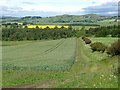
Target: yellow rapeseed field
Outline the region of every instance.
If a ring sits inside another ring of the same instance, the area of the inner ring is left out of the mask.
[[[38,26],[38,27],[43,29],[47,27],[51,28],[55,28],[57,26],[54,25],[27,25],[28,28],[36,28]],[[57,25],[58,29],[59,28],[63,27],[59,25],[60,26]],[[68,28],[70,26],[64,26],[64,28]],[[25,26],[22,27],[25,28]]]

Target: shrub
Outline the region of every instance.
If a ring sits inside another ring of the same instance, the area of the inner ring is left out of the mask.
[[[112,56],[119,55],[120,55],[120,38],[119,40],[113,43],[112,43],[110,47],[108,47],[107,52],[107,54]]]
[[[84,40],[85,37],[83,35],[82,39]]]
[[[90,45],[93,52],[96,51],[102,52],[103,54],[104,50],[105,52],[106,46],[100,42],[96,42],[94,43],[93,43]]]
[[[84,40],[86,44],[90,44],[91,42],[91,40],[87,38],[84,39]]]
[[[91,40],[86,37],[82,37],[83,41],[85,41],[86,44],[90,44],[91,42]]]

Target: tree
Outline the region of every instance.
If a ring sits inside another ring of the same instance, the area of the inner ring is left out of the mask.
[[[40,29],[38,28],[40,27],[36,26],[37,29]]]
[[[56,27],[55,25],[54,29],[58,29],[57,25]]]
[[[23,22],[23,25],[27,25],[27,22]]]
[[[45,29],[47,30],[50,29],[48,25]]]
[[[61,29],[64,29],[66,27],[62,26]]]
[[[72,26],[71,25],[67,28],[70,30],[72,30]]]
[[[26,28],[28,28],[28,26],[23,27]]]

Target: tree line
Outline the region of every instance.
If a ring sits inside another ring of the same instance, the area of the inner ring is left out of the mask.
[[[37,28],[32,29],[28,28],[3,28],[2,31],[2,40],[9,41],[9,40],[11,41],[15,41],[30,40],[35,40],[50,39],[57,39],[71,37],[76,36],[76,32],[74,29],[73,31],[71,27],[67,28],[56,28],[52,29],[47,27],[48,28],[43,29]]]
[[[94,28],[90,28],[89,30],[85,30],[85,29],[84,25],[81,29],[82,30],[75,30],[71,28],[73,27],[69,26],[69,28],[65,28],[63,25],[61,28],[59,28],[56,26],[55,28],[51,28],[47,27],[43,29],[37,27],[39,26],[36,26],[36,28],[32,28],[32,29],[26,27],[24,28],[3,28],[2,31],[2,39],[7,41],[8,40],[20,40],[18,41],[25,40],[35,40],[50,39],[57,39],[71,37],[78,37],[78,38],[82,36],[88,36],[103,37],[111,36],[112,37],[120,37],[120,29],[119,31],[120,25],[119,26],[115,26],[116,25],[112,26],[106,26]]]
[[[86,30],[86,35],[91,35],[89,36],[94,35],[96,37],[105,37],[109,36],[114,37],[120,37],[120,29],[119,31],[120,25],[116,26],[116,25],[113,26],[106,26],[94,28],[90,28],[89,30]]]

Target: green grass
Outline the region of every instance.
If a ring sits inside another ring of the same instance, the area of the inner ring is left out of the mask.
[[[76,46],[76,59],[74,63],[69,71],[44,71],[26,70],[3,70],[3,87],[12,87],[16,86],[21,87],[29,87],[30,84],[32,88],[33,87],[40,88],[38,87],[44,88],[48,87],[53,88],[57,87],[58,88],[117,88],[118,86],[118,77],[114,74],[115,70],[114,70],[117,66],[118,62],[118,58],[117,56],[113,57],[108,57],[105,53],[101,53],[97,52],[93,53],[92,52],[88,44],[87,46],[81,39],[77,39]],[[68,40],[69,44],[64,44],[63,46],[64,52],[61,53],[65,54],[63,56],[67,54],[70,54],[69,51],[70,48],[65,49],[67,45],[67,47],[75,46],[75,44],[71,44],[75,41],[73,40],[75,39],[70,39],[71,43],[70,43],[68,38],[67,41],[64,42],[67,42]],[[62,40],[57,40],[53,43],[53,41],[52,40],[53,47],[55,42],[57,43],[61,41]],[[56,49],[60,52],[61,52],[61,49]],[[109,38],[111,42],[108,43],[112,43],[112,40]],[[49,41],[44,41],[44,43],[47,42]],[[33,47],[31,46],[26,46],[29,47]],[[50,61],[49,63],[46,63],[49,65]],[[60,55],[56,56],[59,57],[59,56]],[[102,39],[101,41],[103,41]],[[36,48],[35,50],[37,50]],[[41,47],[41,44],[40,45]]]
[[[94,44],[95,41],[96,42],[101,42],[108,46],[112,45],[110,44],[118,40],[118,38],[108,37],[105,38],[103,37],[94,38],[96,37],[92,38],[90,38]]]
[[[68,70],[74,62],[75,54],[75,38],[70,38],[66,39],[57,40],[43,41],[34,41],[30,43],[30,42],[25,43],[20,41],[18,46],[18,42],[15,42],[17,44],[10,44],[14,46],[3,46],[3,69],[18,69],[16,70],[23,69],[27,69],[44,70]],[[66,53],[65,51],[67,51],[67,55]],[[9,42],[12,43],[14,43],[13,42]]]
[[[82,30],[80,29],[84,26],[73,26],[72,25],[73,29],[78,30]],[[99,26],[85,26],[85,29],[88,30],[90,29],[88,28],[97,28]]]
[[[109,26],[118,25],[118,22],[115,22],[111,21],[113,22],[109,21],[108,22],[104,21],[100,22],[102,21],[100,21],[95,23],[96,24],[97,24],[101,26]]]
[[[32,42],[33,41],[2,41],[2,46],[13,46],[23,44],[28,44]]]

